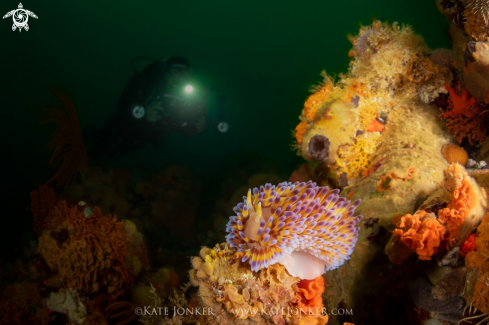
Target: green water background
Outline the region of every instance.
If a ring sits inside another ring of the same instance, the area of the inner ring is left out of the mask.
[[[249,152],[274,162],[281,173],[288,175],[301,161],[290,148],[292,141],[291,130],[295,127],[310,85],[319,81],[321,70],[336,74],[347,70],[349,59],[347,54],[351,46],[346,36],[358,32],[360,24],[369,25],[374,18],[410,24],[423,36],[431,48],[449,47],[444,16],[439,14],[433,1],[415,0],[407,2],[379,1],[240,1],[236,0],[122,1],[23,1],[24,8],[33,11],[39,18],[29,18],[30,31],[12,32],[12,18],[0,20],[0,93],[2,113],[0,141],[2,167],[1,190],[3,223],[0,227],[0,260],[13,258],[18,254],[19,242],[24,234],[30,231],[32,219],[29,210],[29,192],[48,179],[53,172],[48,163],[51,152],[45,148],[54,126],[38,126],[42,119],[40,107],[58,105],[57,99],[49,92],[48,88],[60,88],[70,95],[77,107],[82,128],[93,125],[100,127],[112,112],[125,85],[133,74],[129,63],[134,57],[142,55],[157,58],[178,54],[186,56],[197,69],[203,81],[220,89],[227,97],[225,116],[230,125],[230,131],[223,135],[211,129],[202,136],[187,139],[177,134],[168,136],[162,150],[157,150],[148,145],[116,162],[111,162],[112,166],[129,168],[137,164],[149,169],[166,164],[184,164],[199,176],[219,173],[224,158],[237,152]],[[2,0],[0,4],[1,15],[17,7],[17,1]]]

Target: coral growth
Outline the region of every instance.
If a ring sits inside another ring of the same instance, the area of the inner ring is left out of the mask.
[[[421,222],[420,219],[424,219],[427,214],[423,211],[418,211],[414,216],[409,214],[402,217],[400,222],[397,225],[398,229],[394,230],[393,235],[398,241],[400,241],[411,250],[416,251],[420,259],[425,260],[430,260],[440,247],[445,235],[445,228],[435,219],[431,219],[427,218]]]
[[[352,59],[348,72],[339,76],[338,81],[332,85],[332,90],[315,115],[313,120],[308,120],[304,113],[301,117],[302,142],[298,146],[299,154],[316,165],[311,179],[319,184],[336,184],[342,189],[341,196],[353,201],[361,197],[362,202],[355,210],[365,218],[376,221],[374,225],[361,223],[355,250],[342,267],[325,273],[326,282],[332,284],[323,298],[326,307],[334,308],[344,303],[353,308],[367,305],[368,298],[360,281],[360,274],[368,274],[377,281],[382,281],[377,262],[383,254],[382,250],[389,238],[389,233],[395,229],[392,220],[395,215],[405,216],[413,213],[424,200],[439,189],[447,163],[441,152],[442,147],[452,141],[439,111],[429,103],[448,93],[445,84],[452,84],[451,60],[450,53],[429,50],[419,36],[409,27],[375,21],[370,26],[362,27],[359,34],[351,38],[354,46],[349,55]],[[429,243],[437,234],[437,225],[431,221],[423,226],[429,229],[424,245],[419,248],[425,256],[437,250],[435,241],[431,247]],[[394,246],[396,260],[400,263],[415,252],[402,244]],[[326,146],[309,146],[321,137],[330,140],[326,155]],[[330,79],[326,78],[326,83],[312,90],[317,91],[326,86]],[[386,318],[379,318],[377,323],[386,322]],[[365,307],[364,312],[370,314],[371,308]]]
[[[285,265],[290,274],[312,280],[326,271],[339,267],[352,252],[355,244],[358,230],[355,226],[360,220],[362,216],[352,217],[356,207],[360,204],[360,199],[352,203],[338,196],[338,190],[331,190],[327,187],[318,187],[312,181],[305,183],[281,183],[276,186],[269,184],[253,189],[253,195],[250,189],[243,203],[238,204],[234,209],[236,216],[231,217],[227,227],[229,233],[226,238],[231,247],[235,247],[244,254],[242,262],[249,260],[253,272],[279,262]]]
[[[399,249],[395,247],[397,243],[401,243],[412,251],[415,251],[421,260],[430,260],[433,255],[444,249],[450,249],[453,244],[461,245],[468,235],[466,230],[478,222],[482,216],[481,212],[488,205],[480,189],[473,179],[468,176],[464,168],[458,164],[451,164],[445,171],[445,187],[451,197],[446,207],[438,209],[437,216],[432,212],[426,209],[427,205],[421,205],[423,209],[419,210],[413,215],[408,214],[402,217],[400,221],[395,225],[399,228],[394,230],[391,240],[386,249],[387,253],[393,262],[401,262],[404,260],[395,255],[399,253]],[[465,222],[468,218],[469,224],[462,234],[462,227]]]
[[[475,97],[482,103],[487,103],[487,94],[489,91],[488,83],[489,79],[489,43],[488,45],[489,35],[487,26],[488,2],[485,0],[453,0],[447,1],[437,0],[438,9],[447,17],[447,21],[450,22],[450,31],[453,48],[453,54],[452,67],[456,69],[458,79],[463,83],[463,87],[467,89],[473,97]]]
[[[489,293],[487,289],[487,281],[489,274],[489,266],[486,264],[489,257],[489,213],[486,213],[484,216],[480,225],[477,229],[478,233],[478,236],[476,240],[477,250],[470,252],[466,255],[466,264],[469,270],[476,267],[479,273],[472,298],[472,302],[476,308],[480,310],[484,313],[489,313]]]
[[[489,2],[486,0],[462,0],[462,2],[465,7],[464,15],[466,18],[465,25],[464,27],[468,35],[470,35],[478,40],[487,40],[488,35],[487,32],[487,26],[489,22]]]
[[[313,324],[324,325],[328,319],[327,315],[322,316],[322,308],[318,311],[307,309],[299,309],[299,297],[303,298],[307,296],[313,300],[314,306],[320,306],[319,298],[320,292],[324,291],[324,282],[318,279],[309,281],[308,289],[299,289],[300,278],[291,276],[284,267],[278,263],[257,272],[252,272],[249,264],[239,261],[242,254],[231,248],[226,244],[217,245],[212,249],[205,247],[200,251],[200,257],[191,258],[193,268],[190,272],[191,283],[199,289],[198,305],[212,309],[214,314],[207,317],[208,323],[237,324],[245,325],[258,324]]]
[[[390,119],[391,112],[410,110],[401,106],[410,98],[417,102],[428,103],[447,91],[444,87],[452,78],[449,68],[432,60],[430,51],[419,36],[415,35],[411,28],[374,21],[371,26],[361,28],[359,35],[350,38],[354,46],[350,54],[353,59],[348,72],[335,84],[331,78],[323,72],[324,80],[319,86],[311,88],[315,92],[306,101],[300,117],[301,121],[295,131],[299,152],[305,159],[326,164],[339,175],[346,172],[348,179],[356,177],[369,167],[373,155],[384,138],[391,135],[389,129],[395,128],[399,122]]]
[[[88,158],[85,145],[83,141],[82,134],[75,106],[67,95],[58,90],[51,90],[62,102],[64,108],[43,108],[47,117],[41,124],[52,122],[56,124],[56,129],[53,133],[53,139],[47,144],[54,149],[50,162],[50,165],[54,168],[59,169],[45,185],[50,185],[55,179],[58,185],[66,187],[75,179],[76,175],[88,167]]]
[[[126,265],[126,260],[128,253],[128,237],[124,230],[123,223],[118,221],[116,217],[101,214],[100,209],[95,208],[91,217],[87,217],[77,206],[68,206],[64,200],[60,200],[49,216],[50,226],[39,239],[39,252],[51,270],[57,272],[61,279],[69,288],[88,293],[105,292],[115,297],[123,293],[132,280],[132,276]]]
[[[486,125],[488,120],[484,118],[483,113],[489,109],[487,105],[481,104],[476,98],[471,96],[466,89],[462,88],[460,95],[453,87],[445,86],[450,95],[449,105],[449,109],[441,114],[446,121],[446,124],[449,130],[453,133],[456,140],[460,143],[466,138],[470,144],[480,144],[485,140],[488,132]]]

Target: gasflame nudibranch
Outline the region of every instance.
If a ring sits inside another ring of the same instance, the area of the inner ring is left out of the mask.
[[[304,279],[313,279],[326,271],[334,269],[342,265],[351,254],[356,243],[359,230],[355,225],[361,220],[362,216],[352,217],[355,209],[360,203],[360,198],[352,203],[339,195],[339,189],[331,190],[327,187],[318,187],[313,181],[292,183],[284,182],[274,186],[268,183],[259,188],[250,189],[243,203],[239,203],[234,209],[236,216],[231,216],[226,229],[228,233],[226,238],[231,247],[236,247],[238,251],[245,253],[242,262],[249,261],[253,272],[277,263],[283,264],[291,275],[300,277]]]

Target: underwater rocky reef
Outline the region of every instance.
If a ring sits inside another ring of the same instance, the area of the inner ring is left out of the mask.
[[[55,91],[63,106],[57,109],[45,109],[48,121],[58,125],[50,144],[54,149],[52,165],[58,169],[53,178],[31,192],[31,209],[36,240],[25,249],[24,256],[0,273],[3,291],[0,300],[0,324],[239,324],[314,325],[413,324],[489,324],[489,78],[489,3],[475,0],[436,0],[436,6],[449,22],[453,49],[429,49],[412,27],[375,20],[351,37],[350,68],[336,79],[323,72],[323,81],[312,87],[294,130],[294,151],[306,161],[286,180],[273,172],[244,175],[239,183],[233,175],[221,183],[221,196],[206,221],[198,221],[197,212],[205,194],[199,181],[183,166],[168,166],[152,174],[136,171],[88,166],[88,160],[74,106],[66,95]],[[185,235],[186,241],[180,252],[171,244]],[[183,265],[185,272],[176,271],[176,264]]]

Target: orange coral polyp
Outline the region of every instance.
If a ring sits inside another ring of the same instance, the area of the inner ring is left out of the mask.
[[[304,279],[298,283],[299,291],[296,295],[298,299],[298,308],[303,311],[308,312],[321,314],[323,306],[322,295],[325,290],[325,282],[323,276],[321,275],[312,280],[308,280]]]

